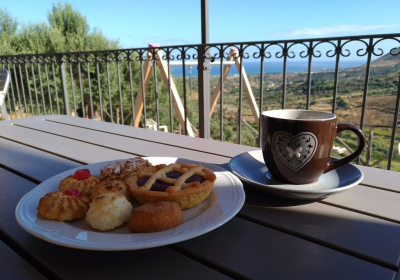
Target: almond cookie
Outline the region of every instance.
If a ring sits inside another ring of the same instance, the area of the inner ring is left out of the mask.
[[[97,196],[106,193],[111,193],[109,192],[118,193],[123,193],[127,200],[131,200],[132,196],[130,191],[126,185],[124,181],[120,180],[104,180],[106,181],[102,181],[93,187],[91,196],[91,200],[92,200]]]
[[[150,232],[156,232],[166,230],[177,226],[182,223],[183,219],[183,215],[181,210],[179,206],[176,202],[170,201],[155,201],[143,205],[133,210],[129,220],[129,224],[130,228],[133,232],[143,233]]]
[[[52,220],[65,221],[70,221],[77,218],[81,218],[85,215],[89,208],[89,203],[90,203],[88,198],[80,195],[79,191],[75,190],[68,189],[63,192],[58,191],[46,194],[45,196],[40,199],[39,204],[37,208],[39,213],[43,218]]]

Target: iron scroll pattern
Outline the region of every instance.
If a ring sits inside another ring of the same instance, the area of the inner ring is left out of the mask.
[[[228,59],[229,55],[229,48],[237,51],[233,54],[233,58],[249,59],[250,58],[259,59],[262,57],[265,59],[275,58],[280,59],[285,57],[292,59],[298,55],[301,58],[306,58],[310,56],[317,58],[322,57],[323,52],[317,49],[323,45],[326,45],[329,49],[324,51],[326,57],[331,58],[336,56],[345,57],[349,57],[352,53],[347,47],[351,42],[359,42],[364,47],[356,49],[355,56],[362,57],[370,53],[377,57],[379,57],[385,54],[384,50],[378,46],[381,42],[390,40],[398,43],[398,46],[390,49],[389,54],[395,56],[400,54],[400,39],[396,37],[386,37],[373,41],[368,38],[350,39],[343,38],[341,39],[335,39],[312,40],[300,42],[286,42],[282,43],[276,42],[271,43],[267,42],[259,43],[246,43],[224,44],[219,44],[207,45],[206,50],[214,50],[214,54],[205,54],[204,58],[213,62],[222,58]],[[297,55],[293,49],[296,45],[304,49],[299,51]],[[246,50],[251,48],[257,49],[256,51],[251,53],[247,52]],[[269,51],[274,47],[278,48],[280,50],[273,52]]]
[[[29,63],[40,64],[59,63],[66,62],[70,63],[79,62],[83,63],[88,62],[102,62],[131,61],[169,59],[170,61],[179,60],[197,60],[199,49],[202,48],[205,50],[204,57],[212,62],[222,57],[226,59],[229,55],[229,48],[236,48],[235,58],[249,59],[251,57],[256,59],[262,57],[266,59],[287,57],[288,59],[295,58],[297,54],[293,50],[294,46],[299,46],[305,50],[298,51],[299,57],[304,58],[311,56],[318,58],[322,56],[322,51],[317,49],[322,45],[328,45],[329,49],[325,51],[326,57],[333,57],[336,55],[343,57],[349,57],[351,53],[347,46],[353,42],[357,42],[364,46],[355,51],[356,56],[361,57],[370,53],[378,57],[384,55],[384,50],[379,47],[380,43],[389,40],[399,44],[397,47],[393,47],[389,52],[393,56],[400,54],[400,34],[389,34],[385,35],[342,37],[285,41],[271,41],[227,43],[196,45],[167,46],[125,49],[94,51],[55,53],[8,55],[0,55],[0,64],[22,64]],[[162,58],[155,53],[158,49],[163,51]],[[273,52],[269,51],[274,47],[280,49]],[[251,53],[246,50],[253,48],[257,49]],[[191,49],[194,53],[190,54]],[[212,51],[211,55],[208,51]],[[148,53],[153,55],[148,56]]]

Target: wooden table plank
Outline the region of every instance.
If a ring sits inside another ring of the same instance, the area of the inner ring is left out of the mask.
[[[33,117],[17,119],[5,120],[0,121],[0,127],[5,126],[10,126],[14,124],[15,123],[19,123],[21,124],[27,122],[36,121],[40,121],[45,119],[43,118],[48,118],[55,121],[58,119],[61,119],[66,116],[62,115],[46,115],[44,116],[33,116]]]
[[[257,206],[252,210],[245,206],[241,212],[241,216],[249,218],[252,217],[256,220],[266,223],[270,226],[277,227],[286,230],[290,230],[298,234],[310,238],[315,238],[318,242],[330,244],[338,247],[343,250],[350,250],[356,253],[384,262],[388,265],[397,265],[399,257],[399,245],[398,241],[399,231],[399,225],[349,211],[317,203],[301,205],[296,205],[295,201],[289,203],[295,205],[285,205],[285,208],[276,206],[282,206],[286,201],[257,191],[245,184],[247,200],[245,204]],[[40,151],[10,142],[16,146],[14,150],[21,151],[21,158],[22,164],[15,166],[17,171],[35,176],[40,180],[44,180],[59,173],[80,165],[65,165],[62,158],[51,155],[48,156],[53,158],[51,161],[43,160],[41,154],[48,155]],[[30,151],[21,150],[22,148],[30,149],[37,154],[38,159],[30,158]],[[0,154],[3,147],[7,147],[3,141],[10,141],[0,139]],[[5,159],[5,163],[14,163],[11,158]],[[324,227],[322,231],[317,225],[319,222]],[[26,155],[28,159],[24,165],[24,155]],[[309,219],[310,215],[314,218],[320,217],[322,219]],[[347,238],[342,238],[343,234],[346,234]],[[32,166],[31,162],[38,162]],[[263,209],[258,206],[266,206]],[[319,213],[317,216],[311,213]],[[314,223],[310,227],[310,221]],[[0,161],[4,158],[0,156]]]
[[[234,218],[223,226],[207,234],[190,240],[173,245],[184,253],[199,257],[205,262],[216,263],[250,279],[326,279],[352,279],[393,279],[395,272],[348,255],[318,245],[266,227],[238,218]]]
[[[84,163],[91,163],[112,160],[132,157],[134,155],[113,150],[80,142],[75,140],[67,139],[63,137],[57,136],[20,127],[14,126],[1,127],[0,131],[0,138],[4,138],[8,140],[12,140],[15,142],[26,145],[52,153],[61,156],[65,158]]]
[[[28,263],[1,241],[0,242],[0,263],[1,279],[30,279],[34,280],[36,279],[43,280],[48,279],[40,273]]]
[[[226,250],[226,248],[224,247],[228,246],[229,248],[229,244],[221,244],[222,248],[217,246],[214,247],[215,250]],[[178,245],[179,249],[178,247],[179,250],[184,250],[186,254],[187,253],[189,252],[190,255],[195,254],[197,253],[192,251],[188,249],[183,249]],[[229,271],[233,268],[229,267],[224,267],[223,270]],[[353,234],[350,232],[347,234],[351,236]],[[203,256],[197,256],[201,259],[203,259]],[[330,218],[328,217],[326,217],[328,220],[328,222]],[[226,234],[229,234],[229,232],[226,232]],[[235,273],[239,273],[237,270]],[[382,234],[384,235],[384,231]],[[173,247],[175,248],[175,244]],[[212,261],[210,264],[212,265]],[[300,239],[299,239],[300,241],[302,240]],[[295,238],[297,237],[292,237]],[[364,245],[366,245],[365,243]],[[317,244],[316,246],[318,246]]]
[[[110,148],[129,153],[150,156],[165,156],[186,158],[201,161],[205,161],[219,163],[229,162],[230,158],[190,150],[162,144],[152,143],[145,140],[139,140],[127,137],[123,137],[108,133],[95,131],[83,128],[69,126],[57,123],[42,121],[33,121],[35,122],[25,123],[21,127],[35,129],[40,131],[52,133],[61,136],[67,137],[81,141]],[[158,132],[157,135],[160,140],[164,137],[165,133]],[[180,140],[188,137],[179,137]],[[135,130],[139,132],[142,133],[143,130]],[[18,124],[16,126],[20,127]]]
[[[45,119],[71,125],[115,133],[119,135],[132,136],[151,141],[157,141],[159,132],[149,130],[145,130],[137,135],[133,135],[131,127],[123,126],[116,126],[110,123],[94,122],[93,121],[65,116],[45,116]],[[181,144],[190,149],[199,149],[200,146],[202,151],[219,154],[225,156],[233,157],[242,153],[258,149],[258,148],[214,141],[189,137]],[[371,167],[359,166],[364,173],[365,178],[364,178],[363,183],[369,185],[379,187],[390,190],[400,191],[400,186],[396,182],[400,180],[400,172],[393,172]],[[161,139],[166,143],[172,145],[177,145],[175,135],[169,133]]]
[[[179,146],[177,147],[183,146],[189,149],[201,151],[204,151],[218,155],[233,157],[238,154],[258,149],[257,148],[229,143],[186,136],[181,135],[181,142],[177,143],[176,140],[176,134],[168,133],[158,132],[146,129],[130,127],[130,126],[117,125],[104,122],[98,122],[84,119],[65,116],[55,119],[51,116],[45,116],[44,119],[72,125],[86,128],[99,130],[124,136],[134,137],[152,142],[162,143],[170,145]]]
[[[106,252],[78,250],[55,245],[37,238],[23,231],[18,225],[14,217],[16,205],[25,193],[34,188],[35,184],[0,168],[0,214],[0,233],[2,238],[32,263],[45,275],[50,278],[59,277],[65,279],[134,279],[228,279],[224,275],[165,247],[142,250],[117,252]]]
[[[318,243],[313,245],[345,256],[351,258],[358,259],[319,245],[317,244],[324,244],[330,248],[337,246],[338,251],[347,252],[353,255],[359,254],[364,259],[372,258],[370,260],[376,259],[376,263],[383,262],[385,266],[394,266],[396,262],[396,255],[398,258],[398,242],[394,244],[393,248],[389,248],[392,242],[396,241],[395,236],[398,232],[398,224],[385,221],[349,211],[330,206],[331,205],[346,208],[346,206],[339,205],[335,205],[329,202],[322,202],[331,204],[329,205],[322,204],[300,205],[302,206],[295,205],[285,208],[286,210],[267,207],[269,209],[261,209],[262,212],[253,213],[247,216],[255,216],[261,224],[268,224],[272,227],[281,229],[289,232],[293,230],[295,236],[301,236],[306,239],[313,240]],[[172,248],[177,248],[178,252],[183,251],[187,254],[205,262],[207,264],[220,266],[220,263],[214,262],[214,258],[207,255],[199,254],[191,248],[185,248],[175,244]],[[323,231],[320,227],[307,227],[307,225],[295,227],[296,223],[302,221],[305,223],[309,220],[306,216],[317,211],[324,214],[312,221],[325,226]],[[369,238],[380,241],[370,247],[378,248],[378,244],[382,244],[382,250],[375,252],[371,249],[367,248],[362,248],[363,244],[368,247],[367,242]],[[237,273],[242,273],[241,269],[223,264],[221,270],[227,272],[232,270],[234,274]],[[374,197],[358,190],[353,195],[365,196],[365,201],[367,205]],[[180,143],[185,146],[187,137],[176,135],[172,135],[175,142]],[[394,234],[387,234],[390,227],[394,224],[397,226]],[[332,234],[336,231],[346,237],[344,241]],[[367,223],[370,223],[373,228],[363,235],[361,231],[368,228]],[[8,127],[0,128],[0,137],[4,130],[14,129],[19,127]],[[381,229],[383,236],[387,235],[387,240],[379,239],[378,233]],[[292,226],[293,219],[289,219],[291,211],[296,213],[296,218]],[[86,160],[90,161],[95,155],[91,153],[87,153]],[[385,191],[368,187],[361,187],[359,188],[371,189],[385,193],[390,193]],[[94,146],[92,145],[83,143],[78,149],[85,150],[85,146]],[[363,265],[357,264],[360,268],[364,266],[365,261],[359,259]],[[305,242],[310,242],[293,236],[290,237]],[[246,210],[242,210],[241,215],[246,216]],[[223,246],[218,248],[226,249],[227,243]],[[161,134],[160,132],[146,131],[153,133]],[[355,219],[356,223],[351,223],[351,219]],[[273,218],[277,215],[283,219]],[[165,145],[168,151],[170,145]],[[36,121],[36,123],[43,123],[43,121]],[[369,264],[375,267],[380,267],[373,264]],[[30,125],[28,121],[24,125]],[[226,235],[230,235],[229,231],[227,231]],[[32,131],[36,133],[42,133],[37,131]],[[350,277],[351,273],[345,276]],[[97,133],[103,133],[97,131],[93,131]],[[59,137],[52,135],[50,137]],[[362,212],[356,209],[352,210]],[[253,233],[255,236],[259,233]],[[383,251],[388,248],[387,252]],[[93,162],[99,161],[95,159]],[[329,233],[325,233],[328,229]],[[21,137],[21,134],[16,135]],[[361,240],[356,239],[361,237]],[[241,260],[246,262],[246,259]],[[91,121],[84,121],[95,123]],[[25,129],[20,127],[18,129]],[[83,129],[86,131],[90,129]],[[338,216],[336,212],[339,211]],[[343,225],[340,223],[344,221]],[[256,267],[253,268],[261,270]],[[82,130],[82,128],[76,128]],[[69,140],[62,137],[65,140]]]
[[[376,168],[361,166],[357,166],[363,171],[364,177],[362,183],[367,185],[384,189],[393,191],[400,192],[400,172],[389,171]]]
[[[329,231],[332,235],[326,235],[314,227],[307,230],[299,228],[292,228],[293,231],[300,235],[318,239],[320,243],[325,243],[332,246],[338,246],[342,250],[349,250],[357,254],[362,254],[368,258],[372,258],[384,262],[388,265],[397,265],[398,261],[399,247],[394,236],[386,225],[392,223],[384,221],[380,224],[377,219],[341,209],[335,209],[330,206],[315,203],[312,207],[302,206],[305,212],[309,209],[318,212],[324,212],[329,210],[327,214],[324,218],[325,222],[330,225]],[[346,228],[337,222],[337,218],[332,214],[337,210],[341,213],[343,220],[345,216],[351,217],[348,219],[357,218],[363,220],[367,219],[372,226],[373,224],[375,229],[363,235],[364,223],[348,223]],[[30,126],[51,131],[55,130],[61,134],[62,125],[40,121],[36,121],[35,124],[30,124]],[[74,135],[78,136],[87,132],[92,133],[101,133],[95,131],[85,130],[75,127],[69,127],[69,131],[65,135]],[[278,219],[269,224],[287,230],[281,223],[289,219],[280,220]],[[336,232],[342,233],[345,228],[348,232],[348,238],[344,239],[338,237],[333,234]],[[369,238],[373,238],[376,240],[381,240],[381,242],[376,242],[371,246],[369,246]],[[94,155],[90,153],[86,155],[86,160],[91,161]],[[165,152],[176,149],[175,147],[165,146]],[[177,143],[183,138],[175,134],[174,136]],[[102,138],[97,135],[93,135],[88,139],[83,140],[88,140],[98,138]],[[378,239],[381,236],[386,236],[385,240]],[[121,143],[121,148],[125,148],[124,143]],[[83,146],[80,150],[87,150]],[[28,122],[23,125],[28,125]],[[294,209],[296,212],[298,209]],[[355,243],[353,240],[357,240]]]
[[[49,120],[72,125],[82,127],[115,133],[121,135],[138,137],[145,140],[153,141],[157,141],[159,132],[149,130],[145,130],[138,135],[132,135],[132,127],[122,126],[116,126],[109,123],[99,122],[66,116],[45,116],[42,118]],[[225,156],[233,157],[241,153],[259,149],[258,148],[239,145],[189,137],[190,138],[184,141],[183,145],[190,149],[196,149],[200,146],[202,151],[219,154]],[[393,172],[376,168],[362,166],[358,166],[363,170],[365,177],[362,183],[390,190],[400,191],[400,186],[396,183],[400,177],[400,172]],[[163,136],[163,142],[164,142],[170,145],[177,145],[175,135],[168,133],[167,136]]]
[[[324,204],[282,199],[274,196],[263,193],[253,188],[245,183],[246,199],[245,205],[239,213],[239,217],[265,225],[323,245],[385,266],[395,268],[399,265],[400,253],[400,244],[399,240],[400,232],[400,224],[394,223],[343,209]]]
[[[400,222],[400,194],[398,193],[390,192],[379,189],[361,186],[356,186],[346,191],[327,198],[320,202],[323,203],[356,211],[398,223]]]
[[[217,265],[221,271],[234,275],[241,275],[258,279],[294,279],[300,275],[305,279],[357,279],[363,277],[367,279],[392,279],[394,271],[378,266],[312,243],[250,222],[235,218],[234,220],[216,230],[201,237],[171,246],[175,249],[210,266]],[[36,238],[24,232],[19,228],[14,219],[9,219],[18,201],[26,191],[32,188],[32,183],[0,169],[0,175],[3,179],[0,183],[0,227],[9,241],[20,248],[30,258],[39,262],[45,268],[56,275],[63,278],[77,278],[84,279],[97,277],[108,278],[128,277],[132,275],[132,263],[141,270],[134,275],[139,279],[146,277],[157,279],[162,277],[167,279],[171,278],[218,279],[221,275],[183,256],[164,247],[139,251],[117,252],[101,252],[79,251],[51,244]],[[249,255],[254,254],[250,262]],[[153,269],[156,262],[158,269]]]
[[[10,170],[11,169],[22,173],[26,176],[34,179],[38,181],[43,181],[62,172],[76,167],[82,164],[56,156],[24,145],[0,138],[0,166],[6,167]]]
[[[161,132],[152,131],[150,130],[101,122],[66,116],[54,115],[45,116],[9,121],[1,123],[13,123],[22,124],[26,123],[30,120],[40,121],[45,119],[56,122],[102,131],[109,133],[141,139],[153,142],[164,143],[170,145],[180,146],[182,145],[189,149],[197,150],[229,157],[233,157],[241,153],[259,149],[258,148],[215,141],[188,137],[180,137],[180,142],[177,143],[177,135],[168,133],[163,133],[160,141],[160,136]],[[400,192],[400,188],[398,184],[396,184],[400,177],[400,173],[362,166],[358,166],[364,172],[364,176],[363,184]]]

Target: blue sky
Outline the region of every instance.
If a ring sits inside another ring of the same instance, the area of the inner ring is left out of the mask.
[[[297,1],[293,0],[209,0],[210,24],[210,43],[225,42],[254,41],[311,38],[371,34],[400,33],[400,9],[399,0],[338,0],[334,1],[312,0]],[[194,44],[201,42],[200,17],[200,0],[173,0],[167,1],[157,0],[141,1],[115,0],[111,1],[97,0],[68,0],[60,3],[68,2],[76,9],[86,16],[91,28],[98,28],[109,38],[118,39],[122,48],[143,47],[150,43],[159,43],[163,45]],[[1,3],[0,8],[5,8],[15,17],[26,23],[31,22],[46,21],[48,12],[55,1],[49,0],[14,0]]]
[[[210,24],[210,42],[257,41],[275,39],[288,39],[390,33],[400,33],[400,6],[399,0],[384,0],[380,1],[370,0],[338,0],[334,1],[310,0],[299,1],[285,0],[228,0],[209,0]],[[119,40],[123,47],[144,47],[150,42],[157,42],[166,45],[200,43],[200,0],[173,0],[169,1],[155,0],[147,1],[109,0],[83,1],[69,0],[60,3],[67,2],[86,16],[91,27],[101,29],[107,37]],[[5,2],[0,6],[6,9],[14,16],[25,22],[46,21],[48,12],[55,1],[47,0],[14,0]]]

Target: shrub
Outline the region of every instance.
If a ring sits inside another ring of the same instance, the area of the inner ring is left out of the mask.
[[[348,103],[341,97],[338,97],[336,100],[338,110],[339,109],[349,109],[350,107]]]

